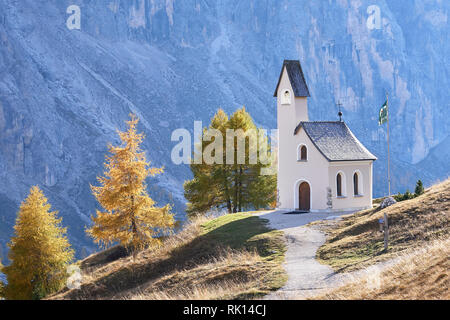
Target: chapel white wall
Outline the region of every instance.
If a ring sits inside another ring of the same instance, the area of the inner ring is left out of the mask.
[[[326,189],[329,180],[328,175],[328,162],[313,145],[306,133],[302,130],[294,137],[294,131],[297,125],[302,121],[308,121],[307,101],[307,97],[295,97],[289,79],[286,68],[284,68],[278,89],[277,96],[278,150],[278,174],[277,178],[278,182],[279,207],[283,209],[298,209],[298,187],[300,180],[306,181],[310,184],[311,196],[311,210],[323,210],[327,208]],[[308,147],[308,162],[297,162],[297,146],[302,143]],[[285,89],[291,90],[291,105],[282,105],[280,100]]]
[[[348,161],[346,162],[330,162],[329,169],[329,184],[332,190],[332,195],[333,209],[338,210],[347,209],[372,208],[372,169],[373,161]],[[362,180],[362,194],[356,196],[354,195],[353,176],[357,170],[360,172]],[[342,197],[337,197],[337,188],[336,177],[338,172],[342,172],[345,177],[342,182],[346,186],[342,189],[346,190]]]

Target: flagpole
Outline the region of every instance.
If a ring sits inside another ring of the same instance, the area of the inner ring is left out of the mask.
[[[388,98],[388,94],[386,91],[386,98],[387,124],[387,135],[388,161],[388,189],[389,197],[391,196],[391,192],[390,183],[391,183],[390,178],[390,159],[389,140],[389,107]]]

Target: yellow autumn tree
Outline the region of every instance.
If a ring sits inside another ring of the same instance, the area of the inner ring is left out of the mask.
[[[106,158],[104,176],[96,178],[101,186],[91,186],[93,194],[104,209],[104,211],[97,210],[96,217],[92,217],[93,225],[87,232],[98,243],[106,247],[117,242],[131,250],[135,256],[136,251],[150,245],[156,245],[160,243],[159,237],[174,227],[174,220],[170,205],[162,207],[156,207],[154,202],[150,197],[147,191],[146,178],[163,173],[163,168],[152,168],[146,158],[145,152],[140,147],[145,135],[136,132],[139,119],[131,113],[131,120],[127,121],[128,128],[126,132],[118,131],[122,144],[118,146],[109,145],[109,154]]]
[[[66,228],[61,227],[62,219],[57,217],[58,211],[51,211],[51,206],[38,186],[33,186],[25,201],[21,204],[14,229],[15,233],[8,245],[10,249],[8,257],[11,262],[9,266],[3,267],[2,272],[7,276],[7,284],[2,290],[5,298],[12,300],[23,300],[40,299],[61,289],[64,285],[68,277],[67,267],[74,257],[74,253],[66,237]]]

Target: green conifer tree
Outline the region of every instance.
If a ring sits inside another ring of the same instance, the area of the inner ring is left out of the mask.
[[[259,161],[258,142],[269,144],[266,136],[258,141],[258,131],[249,113],[243,107],[229,117],[220,109],[212,119],[208,129],[204,130],[203,135],[208,134],[208,130],[214,129],[219,131],[223,137],[222,141],[223,151],[221,155],[217,155],[216,160],[222,159],[222,163],[209,164],[204,161],[200,164],[191,164],[191,168],[194,178],[185,183],[185,197],[189,201],[187,210],[189,215],[202,214],[212,209],[226,208],[229,213],[238,212],[249,209],[257,209],[265,207],[274,202],[276,197],[276,175],[261,175],[261,169],[270,166],[270,163],[264,165]],[[202,148],[194,151],[209,154],[209,148],[216,140],[202,139]],[[227,159],[227,143],[231,146],[234,159]],[[213,151],[211,155],[216,155]]]
[[[424,192],[424,188],[423,184],[421,180],[418,180],[416,184],[415,191],[415,195],[416,197],[422,195]]]

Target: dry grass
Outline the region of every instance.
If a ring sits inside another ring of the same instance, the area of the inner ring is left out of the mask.
[[[387,260],[399,255],[407,249],[421,247],[436,239],[446,239],[449,233],[450,211],[450,179],[429,189],[422,195],[414,199],[401,202],[382,210],[378,208],[362,211],[355,214],[346,216],[335,224],[324,224],[323,228],[327,235],[327,242],[317,251],[317,257],[320,262],[331,266],[338,272],[345,272],[360,269],[381,261]],[[383,235],[379,230],[378,219],[382,218],[385,212],[388,216],[390,227],[389,248],[386,253],[383,249]]]
[[[160,291],[153,291],[149,293],[137,293],[127,298],[130,300],[214,300],[225,299],[229,296],[233,296],[233,292],[240,292],[245,291],[248,289],[246,285],[233,281],[224,282],[213,284],[200,284],[191,288],[180,288],[170,292],[170,293],[164,290]]]
[[[362,300],[370,299],[421,300],[446,300],[450,299],[449,289],[450,247],[450,239],[435,241],[420,250],[408,250],[410,252],[402,257],[397,263],[383,271],[378,271],[374,270],[357,280],[316,298],[317,299],[337,299],[341,300],[345,299]]]
[[[200,218],[190,223],[180,232],[164,240],[163,245],[158,248],[147,249],[139,253],[135,262],[121,247],[116,247],[91,256],[79,263],[83,274],[83,282],[80,289],[66,289],[49,299],[224,299],[238,299],[259,297],[282,286],[286,280],[286,275],[281,266],[284,258],[285,247],[282,233],[268,228],[266,220],[247,214],[242,213],[223,216],[216,219]]]
[[[178,271],[170,274],[161,278],[156,281],[142,285],[131,292],[123,295],[123,299],[140,300],[189,300],[234,299],[240,297],[251,296],[254,289],[260,287],[261,281],[264,277],[265,269],[259,255],[254,252],[234,252],[230,250],[213,259],[208,263],[198,265],[192,268]]]

